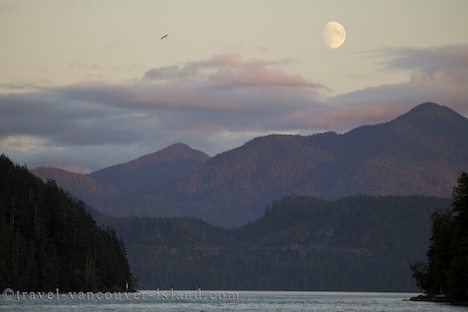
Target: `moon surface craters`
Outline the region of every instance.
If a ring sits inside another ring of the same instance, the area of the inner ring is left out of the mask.
[[[323,38],[325,45],[329,48],[334,49],[338,48],[344,44],[346,37],[346,31],[344,27],[340,23],[333,21],[331,21],[326,24],[323,29]]]

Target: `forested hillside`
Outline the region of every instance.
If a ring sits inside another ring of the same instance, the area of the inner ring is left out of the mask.
[[[263,218],[239,228],[223,229],[193,218],[112,218],[96,213],[97,222],[114,226],[118,234],[122,236],[128,248],[129,260],[141,287],[147,289],[197,289],[246,289],[301,290],[411,291],[417,290],[408,263],[423,259],[429,241],[431,216],[434,211],[449,207],[451,201],[444,199],[412,196],[408,197],[380,197],[360,196],[331,201],[325,201],[310,197],[287,197],[274,203]]]
[[[61,291],[121,291],[126,289],[127,283],[130,290],[134,288],[133,280],[129,267],[124,246],[111,228],[103,229],[97,226],[90,214],[86,211],[82,202],[72,199],[53,182],[44,183],[29,172],[27,168],[14,165],[6,156],[0,155],[0,289],[9,288],[22,291],[54,291],[58,288]]]
[[[468,174],[463,173],[458,180],[458,185],[453,191],[454,196],[452,207],[453,209],[439,212],[433,216],[431,243],[427,253],[427,263],[419,262],[415,263],[412,267],[414,276],[418,284],[430,300],[436,296],[445,296],[446,300],[455,303],[463,303],[468,306]]]
[[[256,138],[240,147],[218,155],[176,181],[169,191],[170,197],[176,199],[173,205],[181,215],[198,216],[211,223],[227,226],[243,224],[262,215],[267,202],[292,194],[315,196],[321,198],[334,199],[352,195],[423,195],[449,198],[460,172],[468,169],[468,119],[447,107],[432,103],[423,103],[391,121],[379,124],[362,126],[342,134],[331,132],[308,136],[290,135],[272,135]],[[146,209],[150,213],[158,209]]]
[[[57,183],[81,198],[99,211],[114,216],[186,216],[197,217],[213,224],[227,227],[238,226],[257,219],[263,215],[266,205],[272,201],[291,194],[314,196],[327,199],[334,199],[352,195],[423,195],[449,198],[460,171],[468,170],[468,120],[450,108],[433,103],[423,103],[408,112],[390,121],[379,124],[362,126],[342,134],[330,132],[306,136],[294,135],[272,135],[255,138],[243,145],[210,158],[202,152],[194,150],[182,144],[176,144],[156,153],[122,164],[97,171],[80,178],[73,174],[57,174]],[[35,172],[44,178],[55,175],[52,169],[49,175],[44,171]],[[112,190],[110,194],[92,187],[92,181],[106,190]],[[82,188],[76,188],[83,181],[88,181]],[[69,180],[80,179],[76,183]]]

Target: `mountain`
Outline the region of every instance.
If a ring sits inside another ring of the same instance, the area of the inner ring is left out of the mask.
[[[115,191],[134,192],[151,192],[172,180],[183,175],[195,167],[207,161],[210,157],[201,151],[195,150],[184,144],[178,143],[170,146],[162,150],[125,163],[105,168],[91,173],[89,177],[100,184],[110,188]]]
[[[209,156],[202,152],[191,148],[185,144],[177,143],[157,152],[143,156],[129,162],[112,166],[87,174],[75,173],[60,169],[48,167],[39,167],[31,171],[45,181],[53,180],[65,190],[101,211],[114,215],[129,215],[129,209],[135,213],[143,209],[141,215],[145,213],[144,208],[150,206],[154,201],[153,194],[168,183],[182,176],[208,160]],[[169,209],[166,214],[171,214]]]
[[[140,286],[146,289],[244,289],[267,290],[332,290],[355,291],[417,291],[416,284],[412,279],[409,263],[424,259],[430,236],[431,216],[436,210],[450,208],[450,200],[430,197],[409,196],[405,197],[387,197],[355,196],[327,202],[310,196],[287,197],[273,203],[264,216],[256,221],[238,228],[230,229],[219,228],[194,218],[110,218],[100,214],[96,216],[97,222],[113,226],[126,243],[130,263]]]
[[[269,201],[290,194],[302,194],[331,199],[354,194],[383,195],[407,195],[414,194],[450,197],[454,182],[461,172],[468,169],[468,120],[450,109],[433,103],[424,103],[395,119],[386,123],[360,127],[341,135],[331,132],[309,136],[273,135],[257,138],[240,147],[214,157],[174,183],[168,194],[186,205],[177,207],[184,214],[199,216],[215,224],[228,225],[241,224],[259,217]]]
[[[45,181],[52,180],[56,181],[62,188],[68,191],[78,198],[86,198],[103,196],[111,194],[113,192],[108,188],[104,187],[96,181],[87,175],[52,167],[39,167],[32,170],[34,174],[40,177]]]
[[[14,165],[6,156],[0,155],[0,288],[24,291],[54,291],[58,289],[63,292],[70,291],[124,291],[128,286],[131,291],[134,286],[123,244],[116,236],[115,231],[98,227],[82,203],[70,197],[52,182],[44,183],[25,168]]]
[[[380,124],[363,126],[342,134],[327,132],[308,136],[290,135],[272,135],[256,138],[237,148],[217,155],[167,179],[158,180],[157,172],[138,179],[138,174],[130,166],[114,171],[126,173],[100,176],[99,171],[90,175],[102,186],[124,190],[119,184],[123,182],[128,192],[112,195],[103,202],[97,200],[89,203],[96,208],[114,215],[195,216],[217,225],[236,226],[261,217],[268,203],[287,195],[307,195],[330,199],[359,194],[378,195],[429,195],[449,198],[458,174],[468,169],[468,120],[447,107],[432,103],[424,103],[391,121]]]

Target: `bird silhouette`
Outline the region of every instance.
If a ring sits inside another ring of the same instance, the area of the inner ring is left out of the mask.
[[[160,40],[164,39],[169,35],[167,34],[166,34],[160,38]]]

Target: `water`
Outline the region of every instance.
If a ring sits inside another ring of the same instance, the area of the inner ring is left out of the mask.
[[[10,294],[5,298],[0,299],[0,311],[45,311],[49,312],[60,311],[153,311],[176,312],[195,311],[199,312],[240,311],[262,312],[269,311],[314,311],[318,312],[325,311],[329,312],[342,311],[396,312],[409,311],[413,312],[432,311],[444,312],[459,311],[467,311],[466,308],[435,303],[407,301],[411,297],[417,295],[409,293],[360,293],[338,292],[284,292],[262,291],[152,291],[142,291],[138,293],[121,294],[109,293],[104,294],[96,293],[57,294],[57,293],[43,294],[41,299],[39,294]]]

